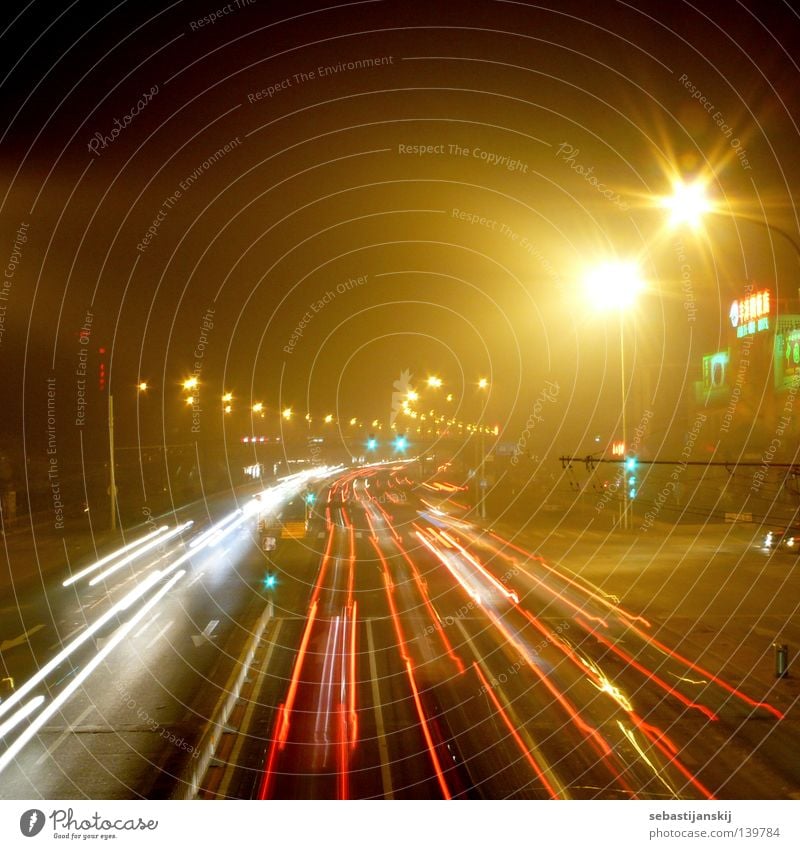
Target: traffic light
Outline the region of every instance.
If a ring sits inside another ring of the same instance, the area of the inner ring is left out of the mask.
[[[625,464],[625,470],[627,479],[628,495],[629,499],[635,499],[637,491],[637,478],[636,474],[637,464],[637,458],[632,456],[626,459]]]
[[[373,451],[377,449],[378,444],[377,440],[374,435],[375,434],[370,434],[367,443],[367,448],[369,451]]]
[[[408,440],[405,434],[400,434],[394,439],[394,444],[395,450],[399,452],[403,452],[407,449],[408,445]]]
[[[311,505],[315,502],[316,498],[316,494],[311,491],[307,491],[305,496],[305,500],[306,504]]]
[[[277,583],[277,579],[275,575],[271,573],[267,573],[263,580],[263,587],[266,589],[274,589]]]

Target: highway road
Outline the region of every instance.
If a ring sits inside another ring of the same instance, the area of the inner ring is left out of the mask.
[[[57,622],[58,642],[50,625],[4,644],[3,658],[16,687],[0,704],[0,794],[5,798],[160,798],[173,796],[213,798],[785,798],[798,791],[798,764],[774,753],[791,750],[793,735],[782,712],[663,640],[647,618],[567,568],[474,521],[445,468],[429,481],[415,481],[412,462],[298,475],[227,513],[169,527],[104,564],[73,564],[72,577],[19,604],[31,607],[25,621]],[[284,541],[276,552],[263,552],[257,522],[309,486],[316,495],[304,539]]]

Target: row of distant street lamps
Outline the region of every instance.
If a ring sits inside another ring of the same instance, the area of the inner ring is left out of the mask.
[[[466,424],[443,415],[437,416],[434,410],[430,410],[430,418],[437,424],[447,423],[472,432],[498,433],[498,429],[475,424]],[[428,418],[427,414],[416,410],[411,406],[420,400],[420,393],[414,389],[409,389],[402,403],[401,412],[411,418],[425,422]],[[184,404],[190,408],[196,404],[200,384],[197,377],[190,377],[183,381],[182,386],[185,393]],[[226,392],[221,395],[222,410],[225,415],[233,412],[233,392]],[[264,418],[268,408],[261,400],[250,405],[250,411],[256,416]],[[429,376],[426,381],[428,388],[437,389],[444,385],[444,381],[439,376]],[[296,415],[291,407],[285,407],[280,412],[280,418],[289,423]],[[320,418],[324,424],[339,423],[333,414],[326,414]],[[487,378],[480,378],[475,385],[481,390],[487,390],[490,384]],[[147,381],[140,381],[137,385],[137,390],[141,393],[147,392],[150,387]],[[359,427],[365,424],[357,417],[352,417],[347,420],[350,426]],[[370,423],[373,428],[382,429],[383,425],[377,418]],[[449,403],[454,401],[454,393],[447,393],[445,400]],[[304,418],[310,425],[313,416],[307,412]]]
[[[622,472],[624,477],[630,458],[628,454],[626,418],[626,378],[624,340],[624,312],[633,306],[638,296],[646,287],[638,262],[616,260],[604,263],[588,270],[584,278],[585,290],[592,303],[600,310],[617,311],[619,315],[620,335],[620,364],[622,380],[621,409],[621,419],[623,454]],[[756,223],[781,236],[791,245],[796,256],[800,261],[800,246],[787,232],[758,217],[719,208],[708,198],[706,181],[699,179],[690,183],[679,180],[674,180],[672,194],[661,198],[659,206],[668,212],[668,226],[672,229],[686,226],[693,230],[700,229],[707,214],[719,214]],[[629,502],[635,495],[635,490],[629,490],[627,483],[622,486],[623,497],[621,527],[629,527]]]

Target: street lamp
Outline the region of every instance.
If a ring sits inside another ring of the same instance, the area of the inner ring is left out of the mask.
[[[698,230],[702,223],[702,217],[707,214],[723,215],[732,219],[749,221],[779,235],[790,244],[796,257],[800,263],[800,246],[790,233],[770,223],[762,217],[744,212],[718,208],[707,196],[705,183],[698,181],[688,184],[678,180],[673,183],[673,195],[661,198],[660,205],[669,211],[669,226],[676,228],[684,224]]]
[[[186,379],[183,383],[183,389],[190,392],[198,387],[199,383],[198,378],[193,377]]]
[[[144,392],[147,391],[148,387],[148,383],[145,381],[141,381],[137,386],[137,387],[140,392]]]
[[[586,273],[584,282],[587,296],[596,308],[602,311],[617,310],[619,317],[620,345],[622,442],[627,453],[626,418],[626,375],[624,349],[624,312],[634,304],[637,296],[645,287],[638,264],[630,261],[612,261],[603,263],[591,269]],[[623,468],[622,526],[626,529],[629,525],[628,506],[628,492]]]
[[[427,380],[427,385],[432,388],[439,388],[442,386],[442,382],[441,378],[434,376],[430,376]]]
[[[257,402],[252,405],[252,412],[258,414],[263,413],[264,407],[263,402]]]
[[[281,415],[286,421],[290,421],[293,415],[292,409],[287,407],[283,410]]]
[[[712,206],[706,194],[705,184],[698,180],[692,183],[677,181],[673,184],[673,195],[661,198],[661,206],[669,211],[669,223],[672,228],[685,224],[694,229],[699,228],[703,216],[712,210]]]

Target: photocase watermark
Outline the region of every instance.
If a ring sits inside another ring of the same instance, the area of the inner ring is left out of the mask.
[[[252,104],[264,99],[269,99],[286,90],[313,81],[337,75],[341,73],[378,67],[394,64],[394,57],[390,55],[363,58],[350,61],[341,61],[332,65],[323,65],[287,76],[257,91],[249,93],[247,97],[248,102]]]
[[[526,174],[530,172],[528,164],[521,160],[506,154],[487,150],[477,147],[473,148],[460,145],[456,143],[412,144],[399,143],[398,148],[398,154],[420,157],[433,156],[449,156],[475,159],[490,166],[504,168],[510,172]]]
[[[727,407],[722,419],[722,423],[720,426],[720,433],[727,433],[730,429],[734,414],[740,398],[745,380],[750,364],[750,350],[754,336],[747,336],[742,339],[740,350],[740,358],[735,381]],[[747,290],[753,288],[748,284]]]
[[[47,815],[40,809],[29,809],[21,815],[19,823],[21,833],[27,837],[34,837],[42,831],[48,818],[51,822],[52,834],[53,838],[77,840],[98,839],[104,840],[115,839],[118,832],[143,831],[155,831],[159,825],[159,821],[154,819],[145,820],[141,817],[108,819],[96,811],[90,817],[83,817],[71,807],[66,809],[57,808]]]
[[[671,495],[675,493],[681,476],[687,467],[690,457],[698,436],[707,418],[705,414],[700,413],[696,417],[691,429],[686,435],[681,455],[681,459],[672,470],[670,478],[655,497],[653,508],[646,512],[644,521],[639,530],[646,531],[651,528],[662,507]]]
[[[622,211],[627,211],[631,208],[628,203],[622,200],[621,195],[600,182],[594,174],[594,166],[586,167],[577,160],[581,150],[566,142],[562,142],[556,152],[556,157],[562,159],[574,171],[593,187],[604,197],[610,201]]]
[[[161,725],[155,718],[151,717],[145,708],[138,704],[137,700],[132,696],[123,682],[115,680],[114,687],[123,699],[123,703],[129,710],[134,711],[138,719],[159,736],[195,758],[199,757],[199,750],[186,742],[183,738],[176,735],[167,728]]]
[[[355,278],[350,278],[337,284],[334,290],[327,290],[323,296],[312,302],[295,327],[286,345],[283,346],[283,351],[288,354],[292,354],[304,335],[305,331],[312,321],[314,317],[333,301],[337,296],[348,292],[365,285],[368,281],[368,275],[363,275]]]
[[[678,263],[680,264],[681,286],[681,290],[684,297],[683,307],[687,315],[687,322],[692,323],[696,320],[696,309],[692,281],[692,270],[690,265],[687,260],[682,239],[678,239],[674,245]]]
[[[87,401],[87,376],[89,352],[89,345],[94,315],[88,308],[85,313],[83,324],[79,333],[79,340],[78,361],[75,373],[76,379],[76,389],[75,426],[82,428],[85,424]]]
[[[783,435],[792,422],[794,404],[799,387],[795,384],[790,387],[783,406],[781,418],[776,428],[776,434],[769,446],[762,455],[762,464],[753,475],[753,482],[749,490],[755,494],[760,490],[769,472],[769,466],[775,455],[781,448],[783,441]]]
[[[530,648],[530,656],[526,658],[522,656],[512,664],[503,672],[495,676],[488,680],[489,687],[495,690],[498,686],[506,683],[524,667],[538,658],[541,652],[554,643],[550,638],[545,638],[538,643]],[[570,629],[569,622],[562,621],[552,633],[556,635],[559,635]],[[478,696],[487,693],[489,688],[484,683],[477,692]]]
[[[490,218],[474,212],[453,208],[451,212],[451,217],[458,220],[491,230],[519,247],[537,261],[547,276],[556,281],[561,283],[561,276],[541,251],[527,236],[523,236],[515,231],[507,224],[496,219]]]
[[[168,214],[193,184],[215,164],[233,150],[241,146],[241,139],[237,136],[221,147],[208,157],[180,182],[174,192],[163,201],[156,215],[137,245],[137,249],[140,253],[144,253],[158,234],[159,229],[168,216]]]
[[[16,232],[11,254],[8,259],[0,284],[0,346],[4,338],[7,306],[14,279],[22,254],[22,247],[27,241],[27,233],[29,226],[26,222],[21,222]]]
[[[122,131],[127,128],[155,97],[160,90],[156,83],[149,91],[144,92],[133,108],[120,119],[115,117],[113,129],[106,135],[100,132],[96,132],[87,145],[89,152],[98,157],[102,156],[100,151],[107,148],[116,141]]]
[[[46,402],[47,444],[46,450],[47,458],[47,475],[54,515],[54,528],[60,530],[64,528],[64,506],[61,495],[56,435],[56,377],[47,378]]]
[[[256,0],[232,0],[234,1],[199,19],[195,19],[189,23],[189,28],[193,33],[206,26],[211,26],[219,20],[236,11],[256,4]]]
[[[536,399],[532,410],[528,417],[525,427],[517,441],[511,459],[511,465],[516,466],[519,462],[519,455],[523,453],[527,447],[528,442],[537,423],[544,423],[542,415],[546,403],[556,403],[560,390],[558,382],[548,380]]]
[[[440,626],[443,628],[451,627],[458,621],[472,613],[478,606],[476,600],[470,599],[470,601],[464,604],[456,610],[454,614],[446,616],[440,619]],[[499,577],[499,581],[504,584],[511,578],[515,577],[520,573],[517,567],[508,570]],[[440,629],[435,625],[428,625],[422,632],[422,636],[428,636]]]
[[[620,460],[620,468],[611,485],[607,487],[602,495],[595,505],[595,509],[598,513],[603,510],[608,503],[614,496],[625,479],[624,461]],[[654,414],[652,410],[647,409],[643,413],[639,423],[633,432],[633,437],[630,446],[625,446],[626,453],[635,453],[638,449],[644,436],[647,431],[647,427]]]
[[[398,416],[403,409],[404,402],[406,401],[411,387],[412,373],[408,370],[403,370],[400,374],[399,378],[393,382],[393,391],[391,397],[390,422],[390,428],[394,425]]]
[[[735,152],[740,164],[744,170],[752,170],[747,157],[747,151],[742,145],[740,139],[734,136],[733,127],[727,123],[722,112],[716,109],[713,104],[693,82],[689,79],[687,74],[682,74],[679,78],[679,82],[691,93],[692,99],[697,100],[710,116],[724,137],[729,140],[731,146]]]
[[[201,320],[201,325],[197,343],[193,352],[194,364],[192,375],[197,381],[197,385],[193,391],[192,398],[192,418],[191,433],[200,433],[200,419],[202,411],[200,404],[200,376],[203,366],[205,354],[209,341],[209,337],[214,325],[215,308],[210,306],[206,310]]]

